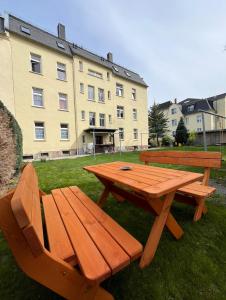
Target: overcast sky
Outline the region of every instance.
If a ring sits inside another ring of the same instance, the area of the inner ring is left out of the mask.
[[[66,28],[67,39],[76,43],[102,56],[106,56],[107,51],[111,51],[115,62],[139,73],[149,86],[149,104],[153,104],[153,98],[159,103],[176,98],[182,100],[188,97],[196,97],[203,98],[226,92],[226,52],[224,48],[226,44],[226,0],[220,0],[139,0],[60,0],[41,0],[37,1],[25,0],[0,0],[0,12],[8,11],[56,35],[56,27],[58,22],[65,24]]]

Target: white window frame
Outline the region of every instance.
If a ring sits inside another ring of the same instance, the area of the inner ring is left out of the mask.
[[[105,103],[105,92],[103,88],[98,88],[98,102],[103,103]],[[100,96],[102,95],[102,100]]]
[[[91,101],[95,101],[95,87],[91,85],[88,85],[88,100]],[[89,98],[90,94],[89,92],[89,88],[92,88],[93,90],[93,98]]]
[[[125,96],[124,95],[124,88],[122,84],[118,83],[116,83],[116,96],[121,97]]]
[[[202,130],[202,128],[197,128],[197,132],[201,132]]]
[[[136,101],[137,100],[136,93],[136,89],[134,88],[132,88],[132,100]]]
[[[59,110],[64,111],[68,111],[68,98],[67,94],[63,93],[58,93],[59,105]],[[60,103],[61,101],[65,101],[63,102],[66,103],[65,107],[67,108],[62,108],[60,107]]]
[[[30,58],[31,68],[31,72],[38,74],[42,74],[42,69],[41,56],[37,54],[33,53],[30,53]],[[32,68],[32,62],[34,62],[39,63],[40,67],[40,72],[33,71]]]
[[[67,79],[66,64],[59,62],[57,62],[57,79],[61,81],[66,81]],[[59,74],[64,74],[64,78],[60,78]]]
[[[134,107],[132,112],[133,114],[133,120],[136,121],[137,121],[137,109],[135,108]]]
[[[119,128],[119,140],[123,141],[125,137],[125,135],[124,128]]]
[[[84,68],[83,63],[80,59],[79,62],[79,71],[82,72],[83,72]]]
[[[188,113],[189,112],[193,112],[194,110],[194,105],[192,104],[191,106],[190,104],[187,108]]]
[[[83,94],[84,94],[84,83],[80,83],[80,93]]]
[[[46,137],[45,128],[45,123],[42,121],[34,121],[34,140],[37,141],[45,141]],[[36,133],[36,129],[42,129],[43,131],[43,138],[37,138]],[[44,125],[42,126],[36,126],[37,123],[40,123]]]
[[[172,116],[173,115],[177,113],[177,109],[176,108],[172,108],[171,111]]]
[[[119,106],[118,104],[117,109],[117,118],[120,119],[124,119],[125,117],[125,113],[124,106]]]
[[[92,127],[96,126],[96,113],[94,112],[89,112],[89,126],[93,126]],[[94,120],[94,124],[91,124],[90,120],[91,122],[91,114],[93,114],[92,120]]]
[[[32,87],[32,106],[40,108],[44,108],[44,101],[43,90],[42,88]],[[35,104],[34,96],[36,95],[37,96],[41,96],[42,105],[39,105]],[[38,90],[40,91],[42,92],[38,92]]]
[[[172,124],[173,128],[175,126],[177,126],[177,119],[172,119]]]
[[[196,117],[197,123],[202,123],[202,116],[201,115],[197,115]]]
[[[100,127],[105,127],[106,125],[106,118],[104,113],[99,113],[99,123]],[[101,124],[102,122],[103,120],[103,125]]]
[[[83,109],[81,112],[81,120],[84,121],[85,121],[85,111]]]
[[[138,130],[139,129],[135,128],[133,130],[133,136],[134,140],[138,140]]]
[[[60,140],[64,141],[68,141],[70,139],[69,136],[69,124],[67,123],[61,123],[60,126]],[[62,135],[62,131],[66,131],[67,133],[67,138],[63,138]],[[63,128],[62,129],[62,125],[66,125],[68,127]]]
[[[98,72],[91,69],[88,69],[88,75],[91,76],[101,79],[103,79],[103,74]]]

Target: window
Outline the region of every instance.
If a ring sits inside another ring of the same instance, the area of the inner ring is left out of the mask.
[[[80,93],[84,94],[84,84],[82,83],[80,83]]]
[[[38,140],[43,140],[45,139],[45,135],[44,124],[43,122],[35,122],[35,139]]]
[[[113,69],[117,72],[119,72],[118,68],[116,66],[112,66]]]
[[[83,109],[81,112],[81,120],[85,121],[83,120],[85,120],[85,111]]]
[[[172,134],[174,138],[176,135],[176,131],[173,131]]]
[[[112,92],[108,91],[108,100],[111,100],[111,93]]]
[[[82,72],[83,72],[83,62],[81,61],[79,61],[79,71]]]
[[[191,105],[187,107],[187,111],[189,112],[193,112],[194,110],[194,105]]]
[[[123,85],[121,84],[116,83],[116,95],[120,97],[124,96],[123,95]]]
[[[33,106],[41,107],[45,106],[43,104],[43,90],[39,88],[32,88],[33,98]]]
[[[88,71],[88,75],[102,79],[103,77],[102,73],[97,72],[93,70],[89,69]]]
[[[124,107],[122,106],[117,106],[117,118],[122,119],[124,118]]]
[[[66,78],[66,65],[61,63],[57,63],[57,78],[60,80],[64,80],[65,82]]]
[[[202,130],[202,128],[197,128],[197,132],[201,132]]]
[[[134,140],[137,140],[138,138],[138,129],[133,129],[133,134]]]
[[[104,103],[105,102],[104,89],[98,88],[98,101]]]
[[[24,26],[22,26],[19,28],[22,30],[20,31],[29,35],[31,34],[30,29]]]
[[[101,113],[99,115],[99,121],[100,127],[105,127],[105,114]]]
[[[202,123],[202,116],[201,115],[197,115],[197,123]]]
[[[119,138],[120,140],[124,140],[124,128],[119,128]]]
[[[110,72],[107,72],[107,79],[109,82],[110,78]]]
[[[137,119],[137,109],[133,109],[133,120],[136,121]]]
[[[186,117],[185,120],[185,124],[188,125],[189,123],[189,117]]]
[[[109,123],[110,124],[112,124],[112,115],[108,115]]]
[[[88,100],[95,101],[95,90],[93,86],[88,86]]]
[[[172,121],[172,126],[177,126],[177,121],[178,120],[174,119]]]
[[[86,142],[85,135],[82,135],[82,143],[84,144]]]
[[[132,100],[136,100],[136,89],[132,88]]]
[[[69,138],[69,133],[68,124],[60,124],[61,136],[61,140],[68,140]]]
[[[58,47],[58,48],[65,49],[65,46],[60,42],[56,41],[56,43]]]
[[[95,122],[96,124],[95,119],[96,115],[95,112],[89,112],[89,125],[91,126],[95,126]]]
[[[41,73],[41,56],[35,54],[31,54],[31,71],[37,73]]]
[[[176,114],[177,113],[177,109],[176,108],[172,108],[171,110],[171,114]]]
[[[130,77],[131,77],[131,75],[128,71],[124,71],[127,76]]]
[[[59,93],[59,109],[62,110],[68,110],[68,102],[67,95],[62,93]]]

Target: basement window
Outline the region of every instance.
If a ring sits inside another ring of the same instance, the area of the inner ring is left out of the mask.
[[[58,47],[58,48],[65,49],[64,45],[61,43],[57,41],[56,42],[56,43]]]
[[[29,35],[31,34],[30,29],[26,27],[21,25],[20,29],[22,30],[20,31]]]
[[[69,150],[66,150],[62,151],[62,154],[66,156],[69,156],[70,155],[70,151]]]
[[[42,154],[41,152],[41,157],[49,157],[49,153],[47,152],[43,152]]]
[[[33,160],[33,155],[24,155],[23,158],[23,160]]]

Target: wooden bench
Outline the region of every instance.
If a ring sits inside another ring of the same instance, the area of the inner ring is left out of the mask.
[[[208,186],[211,168],[220,168],[221,166],[222,156],[220,152],[206,152],[176,151],[157,151],[149,152],[145,151],[140,153],[140,160],[147,165],[150,163],[155,163],[168,164],[189,166],[200,167],[204,167],[204,174],[202,182],[195,182],[184,187],[178,190],[175,196],[175,200],[189,204],[195,206],[195,212],[193,220],[198,221],[207,211],[205,204],[205,199],[209,196],[214,193],[216,189],[213,187]]]
[[[0,226],[7,241],[19,266],[28,276],[67,299],[90,300],[107,300],[114,299],[112,295],[100,287],[100,283],[128,265],[132,261],[141,256],[143,249],[142,245],[110,217],[77,187],[69,187],[53,190],[49,196],[39,190],[37,176],[32,164],[28,164],[23,171],[16,189],[10,192],[0,200]]]

